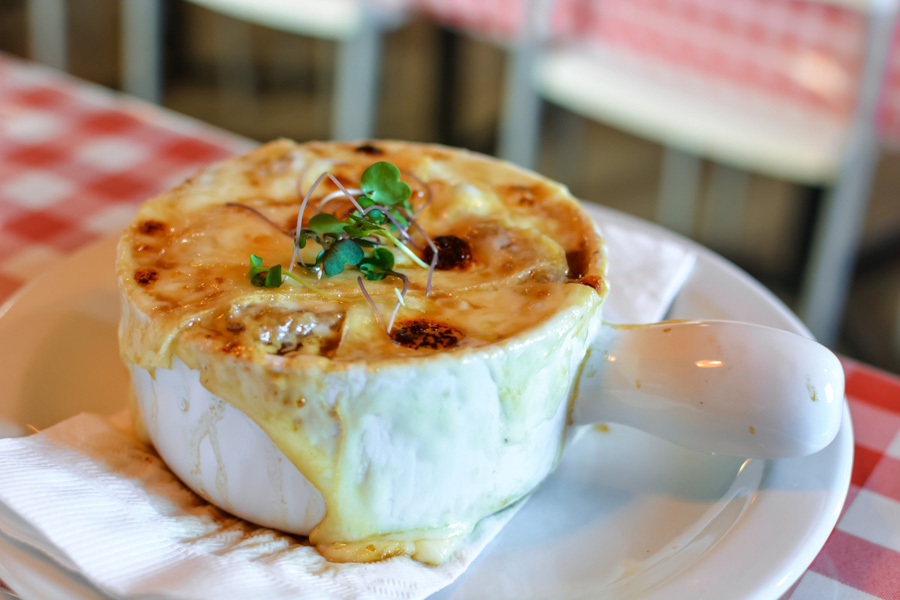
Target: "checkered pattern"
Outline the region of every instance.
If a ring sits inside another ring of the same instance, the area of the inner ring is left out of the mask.
[[[855,434],[855,454],[850,490],[837,526],[810,568],[784,598],[792,600],[847,599],[900,599],[900,378],[845,359],[846,387]]]
[[[602,40],[606,46],[643,56],[649,60],[674,64],[738,86],[777,96],[817,111],[845,115],[853,109],[855,85],[863,58],[865,25],[862,15],[829,4],[796,0],[733,0],[726,2],[711,0],[607,0],[591,4],[585,33]]]
[[[141,201],[174,184],[207,163],[248,149],[252,143],[51,72],[0,56],[0,298],[6,298],[25,281],[65,254],[123,228]],[[869,598],[900,600],[900,379],[847,361],[847,388],[857,436],[852,486],[845,510],[825,548],[787,597],[793,600]]]
[[[157,109],[118,97],[107,91],[0,56],[0,241],[0,300],[5,299],[29,278],[59,258],[99,238],[120,230],[132,217],[140,202],[174,185],[208,163],[250,148],[250,143],[183,118],[161,114]]]
[[[814,0],[555,0],[550,24],[551,36],[561,42],[601,46],[626,60],[630,69],[642,69],[647,76],[700,83],[704,92],[724,101],[751,94],[758,104],[793,114],[801,112],[822,120],[844,123],[852,114],[865,49],[866,19],[863,14],[838,4]],[[529,0],[410,0],[412,6],[443,23],[499,41],[511,41],[519,32]],[[900,144],[900,32],[894,37],[894,48],[881,99],[880,124],[884,139]]]
[[[526,21],[526,13],[534,3],[540,11],[545,6],[550,6],[549,23],[540,24],[548,27],[546,32],[555,36],[573,32],[578,28],[578,19],[584,15],[584,8],[580,5],[587,0],[502,0],[495,1],[475,0],[408,0],[409,9],[455,29],[475,33],[496,43],[505,45],[515,41]]]

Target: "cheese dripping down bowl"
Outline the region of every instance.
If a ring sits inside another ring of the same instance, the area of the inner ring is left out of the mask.
[[[214,166],[144,204],[119,241],[117,271],[123,306],[119,346],[133,383],[133,414],[140,430],[180,479],[209,502],[251,522],[306,536],[331,561],[372,561],[402,554],[433,565],[447,560],[480,520],[526,496],[554,469],[572,425],[606,421],[626,423],[700,450],[766,458],[807,454],[825,447],[838,432],[844,378],[836,357],[813,341],[783,332],[739,323],[685,322],[619,328],[603,324],[601,313],[607,288],[605,247],[595,225],[563,186],[508,163],[459,149],[394,141],[297,144],[283,139]]]

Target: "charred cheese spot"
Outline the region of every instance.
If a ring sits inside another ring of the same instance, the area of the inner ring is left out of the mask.
[[[229,321],[226,325],[226,330],[232,333],[239,333],[245,330],[245,326],[243,323],[235,321]]]
[[[503,192],[508,201],[509,201],[520,206],[529,207],[535,206],[536,198],[536,190],[535,186],[512,185],[514,186],[508,186]]]
[[[433,241],[438,250],[438,258],[435,268],[439,270],[464,269],[468,268],[472,261],[472,250],[470,244],[465,240],[453,235],[436,236]],[[429,263],[433,260],[434,252],[429,245],[425,247],[424,254],[424,258],[425,262]]]
[[[384,154],[384,151],[378,147],[371,144],[362,144],[364,145],[357,146],[354,150],[358,153],[370,155],[375,155],[375,156]]]
[[[160,221],[154,220],[145,220],[147,221],[140,222],[137,227],[140,234],[152,236],[166,232],[168,228],[166,224]]]
[[[146,286],[158,280],[160,275],[157,271],[149,269],[137,269],[134,274],[134,279],[139,285]]]
[[[433,320],[421,318],[402,322],[391,334],[393,341],[402,346],[413,349],[424,349],[439,350],[452,348],[458,345],[465,336],[462,331],[450,325]]]
[[[599,293],[603,294],[605,290],[604,286],[605,286],[604,280],[599,277],[595,275],[579,278],[576,282],[592,288]]]
[[[222,347],[222,351],[227,354],[231,354],[237,356],[239,356],[243,354],[244,347],[239,342],[235,341],[230,341],[225,343]]]

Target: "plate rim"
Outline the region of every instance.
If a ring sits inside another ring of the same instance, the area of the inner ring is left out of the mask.
[[[684,598],[707,597],[778,598],[791,588],[807,570],[824,545],[838,521],[849,491],[854,449],[854,439],[849,405],[844,397],[841,427],[835,439],[825,450],[807,457],[766,461],[766,469],[751,511],[741,515],[738,522],[745,527],[756,522],[761,510],[769,511],[772,500],[771,494],[765,495],[758,501],[759,491],[774,483],[782,483],[789,479],[791,468],[799,462],[823,461],[829,454],[835,455],[832,476],[832,485],[824,499],[823,518],[810,524],[803,539],[780,549],[779,554],[786,557],[768,576],[753,575],[749,570],[743,574],[743,582],[750,578],[759,584],[755,587],[734,588],[737,582],[729,582],[726,589],[712,590],[703,587],[702,578],[696,577],[691,582],[689,575],[712,554],[719,557],[734,550],[731,546],[723,551],[721,539],[692,567],[672,578],[668,583],[684,586]],[[815,339],[810,331],[797,315],[780,299],[761,283],[736,265],[710,249],[684,236],[638,217],[591,202],[582,202],[586,210],[602,226],[602,220],[627,226],[680,244],[695,252],[697,259],[694,270],[705,267],[721,271],[741,282],[754,292],[759,302],[764,303],[783,321],[782,328]],[[670,586],[668,590],[651,592],[652,597],[670,600],[677,591]],[[709,570],[714,571],[722,565],[709,565]],[[682,289],[689,285],[690,277]]]

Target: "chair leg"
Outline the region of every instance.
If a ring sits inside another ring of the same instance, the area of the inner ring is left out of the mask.
[[[498,136],[498,156],[527,168],[534,168],[537,160],[541,134],[541,113],[542,103],[534,84],[534,72],[540,46],[546,34],[544,30],[551,19],[553,2],[544,0],[526,0],[523,4],[523,18],[524,26],[514,47],[508,51],[503,103]]]
[[[512,51],[507,61],[507,71],[505,85],[504,109],[502,110],[498,144],[498,156],[526,168],[531,168],[535,166],[540,141],[541,101],[533,86],[533,73],[537,48],[535,42],[527,39]]]
[[[865,67],[859,86],[860,94],[853,126],[849,134],[840,178],[827,197],[814,234],[810,263],[802,286],[799,313],[814,335],[824,344],[833,345],[837,341],[858,252],[872,184],[878,161],[878,134],[876,122],[877,107],[888,60],[897,11],[887,3],[873,3],[869,17],[868,47]]]
[[[538,143],[535,161],[541,165],[541,172],[557,174],[553,177],[565,183],[577,196],[591,184],[587,175],[593,169],[586,169],[585,165],[590,163],[584,158],[589,149],[589,135],[590,123],[583,117],[564,109],[555,109],[550,105],[546,115],[540,117],[544,134],[538,133]],[[542,155],[541,150],[544,144],[554,152]]]
[[[122,0],[121,40],[122,48],[121,69],[122,89],[129,94],[150,102],[158,104],[162,102],[163,28],[163,0]]]
[[[459,39],[458,34],[444,27],[436,27],[437,81],[435,92],[435,108],[433,117],[436,131],[435,136],[438,143],[446,144],[452,146],[461,146],[465,144],[459,140],[455,125],[456,110],[458,106],[457,91],[459,76]]]
[[[810,259],[803,282],[799,307],[799,315],[821,343],[828,345],[836,344],[845,306],[848,297],[868,203],[868,198],[877,161],[877,154],[873,143],[870,148],[860,150],[855,160],[844,167],[844,174],[837,184],[825,198],[824,205],[814,231]]]
[[[703,235],[704,243],[715,249],[728,254],[735,254],[740,247],[750,179],[748,172],[718,163],[714,163],[711,170]]]
[[[68,2],[64,0],[29,0],[27,6],[29,26],[29,47],[31,58],[37,62],[65,71],[68,66],[68,42],[67,9]]]
[[[657,217],[658,223],[676,232],[689,237],[693,235],[702,163],[699,157],[672,147],[666,147],[664,151],[661,176],[660,195]]]
[[[383,31],[375,25],[363,28],[352,37],[339,43],[331,128],[332,137],[336,140],[359,140],[373,137],[375,129],[375,119],[380,77],[380,60]]]
[[[215,15],[215,38],[218,49],[217,77],[222,88],[222,101],[221,108],[225,116],[238,114],[251,116],[258,108],[255,101],[257,84],[255,59],[253,49],[253,30],[249,23],[221,15]]]

